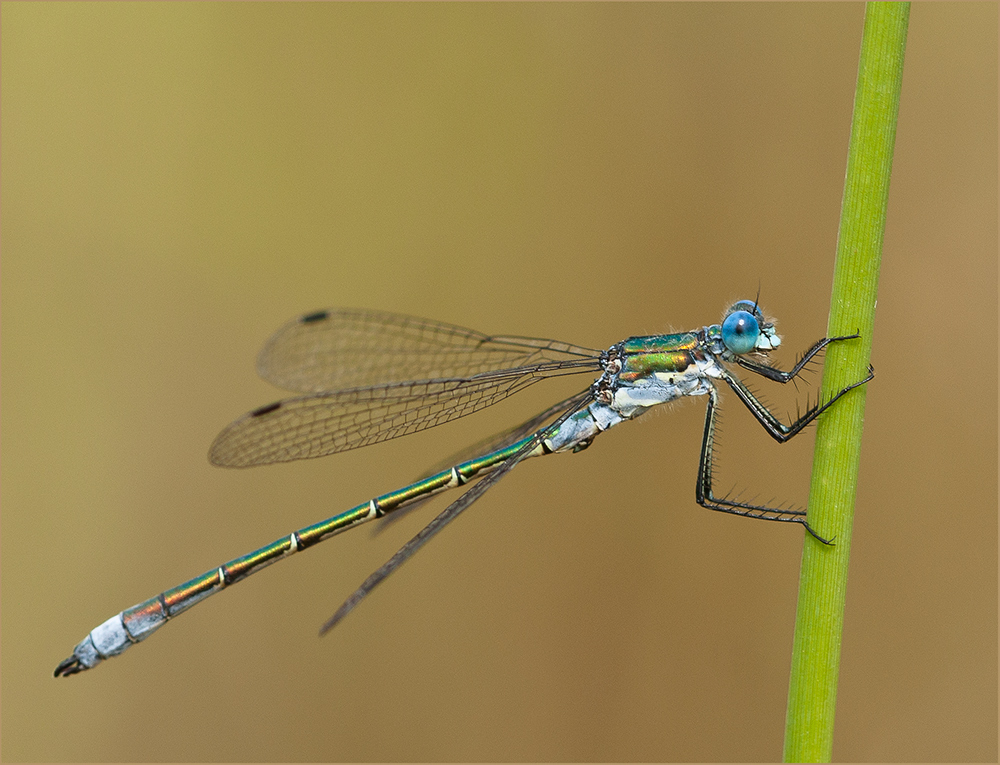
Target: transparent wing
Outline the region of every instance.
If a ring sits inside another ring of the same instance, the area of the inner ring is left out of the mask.
[[[576,402],[581,394],[575,395],[550,407],[521,424],[489,437],[452,455],[436,464],[415,479],[420,480],[479,456],[507,447],[537,430],[549,419]],[[423,506],[425,502],[435,498],[433,494],[395,510],[372,524],[371,536],[376,537],[413,511]]]
[[[522,423],[483,439],[465,448],[434,464],[415,480],[420,480],[475,458],[507,447],[537,430],[549,419],[564,410],[579,398],[580,394],[578,393],[553,405]],[[392,518],[396,513],[385,517]]]
[[[555,362],[597,358],[599,351],[550,340],[506,336],[489,336],[469,329],[404,315],[360,309],[328,309],[295,319],[280,329],[267,341],[258,358],[257,367],[260,376],[281,388],[302,393],[314,393],[408,381],[444,378],[467,378],[481,373]]]
[[[468,378],[415,381],[313,394],[287,399],[258,409],[238,419],[221,432],[210,449],[209,460],[219,466],[245,467],[317,457],[361,447],[427,429],[486,408],[547,377],[599,371],[599,359],[578,359],[483,373]]]

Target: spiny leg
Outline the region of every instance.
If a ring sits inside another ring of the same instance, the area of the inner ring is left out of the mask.
[[[805,510],[783,510],[716,497],[713,492],[712,485],[716,411],[718,404],[718,392],[713,386],[709,392],[704,435],[696,491],[696,498],[699,505],[714,510],[761,519],[801,523],[813,537],[825,544],[833,543],[822,537],[807,523]],[[790,439],[850,390],[866,383],[874,377],[873,367],[869,365],[868,374],[865,378],[842,389],[823,405],[816,404],[790,424],[783,423],[760,402],[739,378],[727,372],[722,376],[759,422],[781,444]],[[833,340],[854,339],[850,336],[842,338],[831,338],[819,341],[795,366],[792,371],[787,373],[767,367],[759,367],[773,373],[764,375],[781,383],[791,380],[820,349]],[[755,365],[746,368],[758,370]]]
[[[857,339],[861,336],[853,333],[853,335],[824,338],[818,341],[806,351],[790,371],[783,371],[758,362],[743,356],[736,357],[736,362],[742,367],[775,381],[782,383],[787,383],[798,375],[821,350],[831,343],[853,339]]]
[[[811,535],[825,544],[833,544],[830,540],[823,538],[814,531],[806,519],[806,512],[801,510],[784,510],[714,496],[712,484],[716,409],[718,405],[718,392],[713,386],[709,391],[705,425],[696,489],[696,500],[699,505],[705,508],[737,515],[765,520],[801,523]]]
[[[787,425],[774,416],[738,377],[726,371],[722,376],[733,389],[744,404],[773,438],[782,443],[794,436],[848,391],[870,381],[874,376],[873,366],[869,365],[868,374],[865,378],[841,390],[824,404],[817,403],[791,423]],[[736,362],[744,368],[769,379],[784,384],[793,380],[812,360],[821,351],[830,343],[860,338],[858,334],[821,339],[808,349],[790,371],[786,372],[744,357],[737,357]]]
[[[760,401],[738,377],[724,370],[721,376],[732,388],[743,403],[771,436],[780,443],[787,442],[849,391],[870,381],[874,376],[873,366],[869,365],[867,377],[843,388],[822,405],[818,403],[808,408],[806,412],[788,424],[783,423]]]

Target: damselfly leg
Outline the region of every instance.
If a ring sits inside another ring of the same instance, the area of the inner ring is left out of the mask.
[[[817,541],[830,545],[833,541],[818,534],[808,522],[805,510],[773,508],[716,496],[713,490],[713,460],[717,411],[719,396],[717,389],[713,387],[708,393],[708,400],[696,490],[696,501],[702,507],[727,513],[766,520],[801,523]],[[870,365],[866,377],[840,390],[826,402],[815,404],[790,423],[785,424],[766,407],[741,380],[724,368],[720,376],[735,392],[741,401],[770,435],[781,444],[790,440],[849,391],[866,383],[874,378],[874,370]],[[830,343],[859,338],[857,334],[823,339],[814,344],[791,370],[786,372],[744,357],[737,357],[736,362],[743,368],[782,384],[792,381],[806,366],[812,358]]]

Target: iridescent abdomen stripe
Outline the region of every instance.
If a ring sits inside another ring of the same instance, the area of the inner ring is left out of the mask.
[[[115,627],[106,627],[113,619],[99,628],[115,633],[117,638],[108,633],[105,641],[93,633],[87,638],[94,642],[96,663],[106,657],[120,653],[133,643],[141,641],[169,620],[201,601],[284,557],[314,545],[339,532],[386,514],[406,504],[463,484],[480,474],[495,468],[516,453],[535,436],[529,436],[511,445],[465,462],[399,489],[382,495],[323,521],[293,532],[257,550],[228,562],[157,596],[123,611],[119,616],[123,632]],[[529,456],[536,456],[547,452],[540,444]]]

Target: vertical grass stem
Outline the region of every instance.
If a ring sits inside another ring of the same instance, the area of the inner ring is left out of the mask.
[[[828,337],[860,333],[862,339],[833,345],[827,354],[822,385],[823,400],[829,399],[836,391],[865,376],[870,357],[876,299],[909,14],[909,3],[871,2],[866,9],[837,250]],[[829,762],[832,753],[833,731],[846,587],[865,400],[865,387],[853,390],[819,419],[809,503],[809,523],[821,534],[836,541],[829,548],[806,535],[802,561],[785,732],[784,757],[786,762]]]

